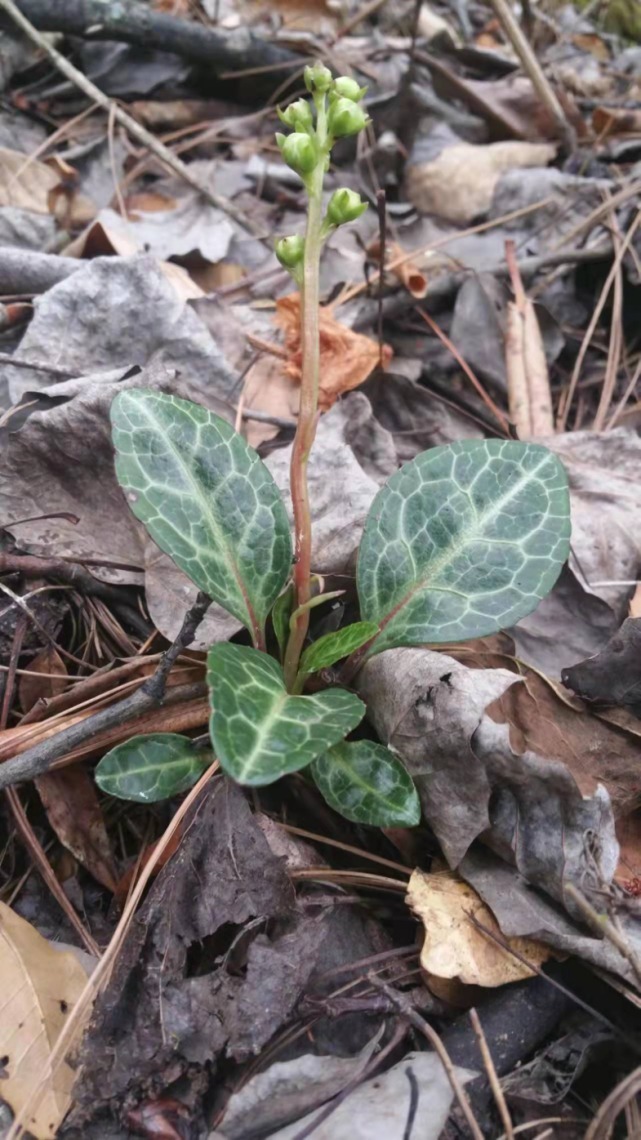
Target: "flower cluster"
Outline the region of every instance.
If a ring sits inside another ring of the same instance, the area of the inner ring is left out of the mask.
[[[277,133],[276,139],[284,161],[299,174],[310,196],[320,196],[323,176],[329,165],[329,155],[336,139],[356,135],[371,122],[360,103],[366,91],[350,76],[341,76],[334,79],[329,69],[318,63],[305,69],[305,84],[312,98],[312,103],[300,98],[278,113],[281,122],[292,130],[288,135]],[[367,208],[367,203],[362,201],[358,193],[348,188],[340,188],[332,194],[322,221],[321,234],[323,239],[337,226],[356,220]],[[294,235],[278,240],[276,247],[276,254],[280,262],[298,281],[305,255],[305,242],[302,237]]]

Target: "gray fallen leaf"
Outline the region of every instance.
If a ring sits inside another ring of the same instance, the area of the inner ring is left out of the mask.
[[[392,649],[377,655],[368,662],[357,676],[357,692],[367,702],[369,716],[380,738],[401,756],[417,785],[425,816],[433,829],[450,864],[456,867],[475,838],[489,826],[489,804],[491,789],[487,773],[472,749],[472,738],[484,716],[486,707],[503,694],[517,679],[514,674],[502,669],[470,670],[444,654],[420,649]]]
[[[482,438],[482,432],[470,419],[439,400],[423,386],[398,373],[376,371],[366,382],[361,391],[370,401],[375,418],[391,435],[399,465],[413,458],[420,452],[430,447],[465,438]]]
[[[76,525],[62,518],[41,519],[15,527],[16,540],[28,550],[51,557],[106,559],[144,568],[146,535],[129,510],[115,476],[108,413],[113,396],[124,387],[149,386],[203,402],[223,416],[227,410],[206,386],[196,387],[187,378],[160,366],[153,366],[125,380],[127,369],[121,368],[51,385],[32,397],[39,403],[18,431],[10,431],[0,462],[0,495],[3,501],[3,524],[10,527],[16,520],[65,511],[80,518]],[[113,582],[140,581],[140,575],[118,570],[96,569],[97,576]]]
[[[194,193],[181,198],[173,208],[149,212],[137,210],[127,219],[111,208],[102,209],[96,219],[110,235],[126,238],[141,250],[145,249],[161,260],[197,252],[205,260],[215,264],[226,257],[234,234],[234,229],[227,216]]]
[[[144,365],[154,356],[162,363],[175,367],[195,385],[204,385],[215,378],[216,394],[220,397],[233,390],[235,379],[213,339],[197,316],[176,293],[153,257],[143,255],[126,258],[106,257],[82,263],[80,269],[36,300],[34,317],[17,351],[20,360],[41,360],[44,345],[49,363],[81,373],[125,365]],[[23,370],[4,364],[1,371],[8,379],[13,401],[19,399],[31,382],[25,380]]]
[[[0,207],[0,246],[19,248],[40,251],[47,248],[54,238],[57,228],[56,219],[50,214],[43,214],[14,206],[8,205]]]
[[[539,163],[536,169],[521,170],[517,169],[503,170],[495,184],[488,217],[498,219],[509,213],[542,203],[537,209],[505,224],[507,228],[517,232],[522,240],[527,237],[528,253],[540,252],[556,247],[566,233],[570,232],[594,209],[603,204],[603,194],[612,190],[614,184],[607,180],[579,177]],[[590,236],[590,244],[608,239],[605,230],[595,229]]]
[[[404,1059],[385,1072],[365,1082],[346,1097],[331,1114],[313,1130],[314,1140],[403,1140],[407,1134],[408,1120],[415,1118],[420,1121],[421,1140],[438,1140],[447,1119],[453,1099],[451,1086],[440,1061],[433,1052],[408,1053]],[[292,1140],[305,1127],[311,1125],[318,1113],[311,1113],[292,1124],[271,1134],[268,1140]],[[455,1067],[457,1076],[463,1085],[477,1075],[473,1071]]]
[[[569,881],[581,887],[586,869],[585,834],[589,831],[599,837],[601,870],[606,880],[613,876],[619,854],[609,796],[600,785],[592,796],[583,796],[566,766],[529,752],[514,754],[509,741],[509,726],[496,724],[485,712],[486,707],[520,679],[504,669],[470,669],[446,655],[422,649],[395,649],[379,654],[364,666],[357,678],[357,690],[368,706],[369,716],[381,739],[399,753],[416,782],[426,819],[434,831],[451,866],[456,867],[479,835],[517,868],[526,879],[560,901],[564,901],[563,883]]]
[[[635,588],[628,583],[637,579],[641,558],[641,440],[637,434],[623,429],[608,432],[576,432],[555,436],[542,441],[563,460],[569,477],[572,509],[572,533],[569,571],[565,571],[550,595],[511,631],[518,655],[549,675],[559,677],[562,669],[598,652],[614,634],[626,614],[628,599]]]
[[[266,1132],[299,1119],[307,1112],[318,1107],[342,1091],[363,1068],[372,1051],[375,1041],[355,1057],[318,1056],[313,1054],[305,1054],[292,1060],[277,1062],[250,1079],[239,1092],[233,1094],[227,1104],[223,1119],[219,1126],[220,1134],[231,1140],[240,1140],[249,1132]]]

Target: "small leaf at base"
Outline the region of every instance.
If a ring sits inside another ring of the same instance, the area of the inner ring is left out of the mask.
[[[360,722],[366,707],[354,694],[338,688],[307,696],[291,696],[286,689],[281,668],[273,658],[249,647],[228,643],[214,645],[208,655],[208,680],[212,710],[210,733],[215,753],[226,772],[241,784],[256,786],[272,783],[284,774],[300,770],[340,740]]]
[[[351,821],[381,827],[414,827],[420,822],[421,812],[418,794],[410,776],[399,759],[385,746],[368,741],[341,742],[312,763],[311,773],[323,797],[332,808]]]
[[[324,668],[328,668],[340,660],[348,656],[367,642],[378,632],[378,625],[373,622],[357,622],[338,630],[331,632],[321,637],[305,649],[300,662],[300,673],[305,674],[316,672]]]
[[[192,787],[212,760],[212,753],[207,750],[195,751],[191,740],[183,735],[169,733],[154,733],[136,736],[112,749],[102,758],[95,771],[96,782],[103,791],[114,797],[141,803],[152,803],[172,797]]]
[[[290,583],[286,590],[278,596],[274,604],[271,613],[272,624],[279,648],[282,660],[284,656],[290,632],[290,619],[293,608],[294,598],[293,584]]]

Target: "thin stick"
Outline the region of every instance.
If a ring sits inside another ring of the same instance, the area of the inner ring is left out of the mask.
[[[572,883],[566,882],[563,886],[564,894],[571,898],[580,910],[588,923],[597,934],[602,935],[610,941],[624,958],[628,961],[638,981],[641,982],[641,960],[628,942],[606,915],[600,914]]]
[[[441,1061],[455,1096],[464,1115],[469,1128],[475,1140],[484,1140],[482,1132],[473,1114],[469,1100],[445,1047],[437,1033],[414,1009],[406,995],[396,990],[373,973],[368,973],[368,979],[374,987],[384,992],[391,1002],[402,1014],[429,1042]]]
[[[469,1012],[470,1019],[475,1033],[492,1092],[504,1127],[506,1140],[514,1140],[514,1131],[511,1118],[486,1038],[476,1009],[472,1008]]]
[[[509,438],[510,434],[509,423],[504,415],[483,387],[470,367],[458,351],[450,339],[428,313],[417,306],[416,310],[424,321],[452,354],[454,358],[470,380],[478,394],[497,420],[503,433]]]
[[[554,120],[566,149],[571,153],[576,149],[577,142],[576,133],[571,125],[538,60],[506,0],[489,0],[505,33],[521,62],[523,69],[530,79],[536,92]]]
[[[561,432],[566,430],[567,422],[572,401],[587,350],[606,302],[613,283],[618,273],[625,254],[641,222],[641,208],[636,214],[626,234],[617,250],[611,267],[603,286],[595,308],[587,328],[575,363],[568,390],[565,396],[565,404],[564,409],[558,419],[557,430]],[[614,198],[610,204],[614,207]]]
[[[201,194],[209,204],[222,211],[255,236],[264,238],[264,230],[239,210],[227,199],[202,186],[197,178],[181,160],[174,155],[172,151],[157,139],[116,103],[110,99],[56,49],[51,42],[30,23],[12,0],[0,0],[0,6],[22,30],[28,38],[44,52],[58,69],[90,99],[101,107],[118,122],[176,175]]]

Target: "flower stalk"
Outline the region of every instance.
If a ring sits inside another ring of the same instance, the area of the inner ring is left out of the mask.
[[[320,371],[319,286],[320,257],[324,240],[337,226],[356,219],[367,207],[353,190],[341,189],[333,194],[327,214],[323,216],[323,182],[334,137],[357,133],[368,121],[358,102],[364,92],[349,76],[333,80],[327,68],[319,64],[306,70],[305,81],[315,107],[315,120],[307,104],[300,100],[279,114],[281,121],[294,129],[292,135],[276,135],[283,158],[301,177],[308,193],[307,221],[304,244],[296,237],[281,238],[276,247],[277,256],[299,286],[300,294],[302,368],[300,408],[290,467],[290,483],[294,522],[294,614],[284,658],[284,677],[289,692],[295,688],[300,658],[309,628],[312,588],[312,526],[308,486],[308,463],[317,428]],[[349,90],[352,97],[342,94],[341,90]]]

